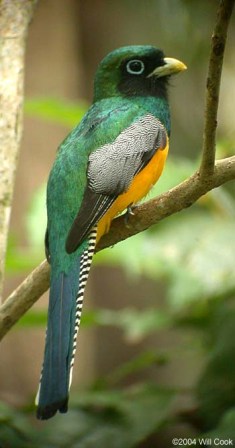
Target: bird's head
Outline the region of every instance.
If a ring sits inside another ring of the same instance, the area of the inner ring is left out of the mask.
[[[167,98],[167,83],[170,76],[186,69],[185,64],[176,59],[166,57],[162,51],[152,46],[143,46],[137,45],[118,48],[110,53],[103,59],[99,65],[95,76],[94,97],[95,101],[102,99],[121,95],[126,97],[141,96],[151,96]]]

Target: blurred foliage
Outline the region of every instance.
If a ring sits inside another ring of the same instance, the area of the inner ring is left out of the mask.
[[[30,447],[39,448],[104,448],[112,446],[114,448],[126,448],[133,447],[145,440],[151,434],[163,426],[170,418],[173,400],[175,395],[173,391],[162,390],[152,385],[145,384],[136,386],[122,391],[111,391],[103,390],[80,393],[78,397],[74,396],[71,402],[71,409],[68,415],[58,415],[51,421],[34,427],[25,413],[21,415],[2,404],[0,408],[0,443],[2,448],[26,448]]]
[[[227,409],[234,407],[235,401],[235,340],[234,336],[235,322],[235,312],[234,303],[225,304],[221,302],[214,311],[214,315],[209,328],[208,336],[210,336],[208,343],[209,354],[206,367],[198,383],[196,391],[200,405],[198,411],[198,415],[201,420],[203,425],[206,429],[216,426]]]
[[[84,311],[81,326],[89,327],[98,326],[111,326],[116,327],[122,330],[126,341],[130,343],[139,343],[144,338],[155,331],[165,328],[171,324],[171,318],[166,312],[152,308],[147,308],[144,310],[137,310],[133,308],[126,308],[117,311],[109,309],[94,309],[91,311]],[[24,315],[16,325],[16,328],[21,327],[28,328],[37,326],[46,325],[46,318],[47,312],[40,310],[35,311],[31,310]]]
[[[235,202],[232,188],[223,186],[202,197],[193,207],[167,219],[147,231],[118,244],[115,248],[103,251],[96,255],[94,261],[95,265],[120,266],[130,281],[134,282],[141,278],[147,278],[154,282],[160,281],[165,285],[166,301],[160,309],[156,309],[145,300],[146,306],[140,310],[127,307],[119,310],[100,309],[84,312],[82,322],[83,326],[112,326],[120,329],[127,343],[141,344],[145,338],[158,332],[173,328],[194,330],[196,344],[189,347],[194,356],[203,350],[205,365],[198,382],[190,392],[196,405],[185,417],[185,423],[196,421],[198,434],[207,431],[206,437],[235,437],[235,380],[235,340],[234,336],[235,320],[234,298],[235,292],[234,260],[235,248],[234,228]],[[80,447],[124,448],[139,446],[164,427],[169,428],[179,418],[172,410],[172,402],[176,396],[181,396],[181,390],[165,390],[146,383],[123,390],[121,383],[135,373],[170,362],[173,356],[169,350],[161,351],[154,349],[140,349],[139,353],[103,378],[98,378],[88,392],[80,392],[78,396],[71,395],[71,411],[65,416],[58,416],[43,425],[36,426],[30,409],[24,412],[14,411],[2,404],[0,410],[0,446],[5,448],[12,447]],[[28,249],[19,248],[15,239],[11,234],[7,257],[7,268],[9,272],[28,270],[43,258],[43,242],[46,223],[46,189],[44,184],[33,195],[25,221],[28,238]],[[75,105],[52,99],[32,99],[27,101],[26,112],[38,117],[71,126],[79,121],[86,108],[84,104]],[[192,174],[198,166],[197,161],[170,157],[163,175],[147,199],[171,188]],[[28,312],[18,323],[17,329],[46,324],[46,312],[41,310]],[[221,140],[218,145],[219,156],[227,156],[229,147],[226,140]]]
[[[85,101],[81,101],[78,103],[69,103],[66,101],[61,100],[57,98],[43,98],[35,98],[27,99],[25,103],[25,112],[31,116],[34,116],[48,121],[53,122],[67,126],[74,127],[80,121],[87,110],[88,106]]]
[[[211,446],[213,447],[217,446],[213,443],[216,438],[221,440],[228,440],[230,437],[233,441],[233,445],[230,442],[230,446],[234,445],[235,437],[235,410],[233,409],[224,413],[224,414],[220,422],[217,427],[210,432],[205,435],[213,440]],[[218,440],[217,442],[216,441],[218,447]]]

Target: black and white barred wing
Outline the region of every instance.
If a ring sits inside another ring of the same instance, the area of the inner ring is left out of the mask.
[[[134,122],[119,134],[117,138],[111,143],[105,144],[90,154],[89,159],[87,175],[88,182],[80,209],[69,232],[66,244],[66,249],[69,253],[73,252],[87,235],[91,229],[101,218],[110,207],[118,196],[128,190],[128,188],[135,175],[139,173],[148,163],[159,148],[165,148],[167,140],[166,130],[159,120],[151,114],[147,114]]]

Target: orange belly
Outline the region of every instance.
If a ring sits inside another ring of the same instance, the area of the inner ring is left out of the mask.
[[[101,219],[98,224],[97,237],[97,243],[102,235],[108,232],[112,219],[126,209],[129,205],[138,203],[149,192],[152,187],[157,181],[161,175],[165,162],[168,152],[169,145],[168,141],[166,147],[162,150],[158,149],[155,154],[145,168],[138,173],[134,178],[131,183],[129,189],[118,197],[110,208],[106,213]]]

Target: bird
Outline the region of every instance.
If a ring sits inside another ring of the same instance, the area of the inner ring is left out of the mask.
[[[130,210],[145,196],[160,177],[168,154],[170,130],[170,115],[168,99],[168,84],[171,76],[186,69],[186,65],[177,59],[165,57],[163,51],[151,45],[132,45],[116,49],[106,55],[99,65],[95,74],[93,102],[80,123],[75,127],[58,148],[55,161],[50,172],[47,187],[47,226],[45,238],[45,248],[47,259],[51,266],[49,303],[44,358],[36,401],[37,408],[36,415],[38,419],[45,420],[54,416],[57,412],[66,413],[68,409],[69,392],[71,384],[77,337],[80,324],[84,292],[95,248],[102,235],[108,232],[112,220],[123,211]]]

